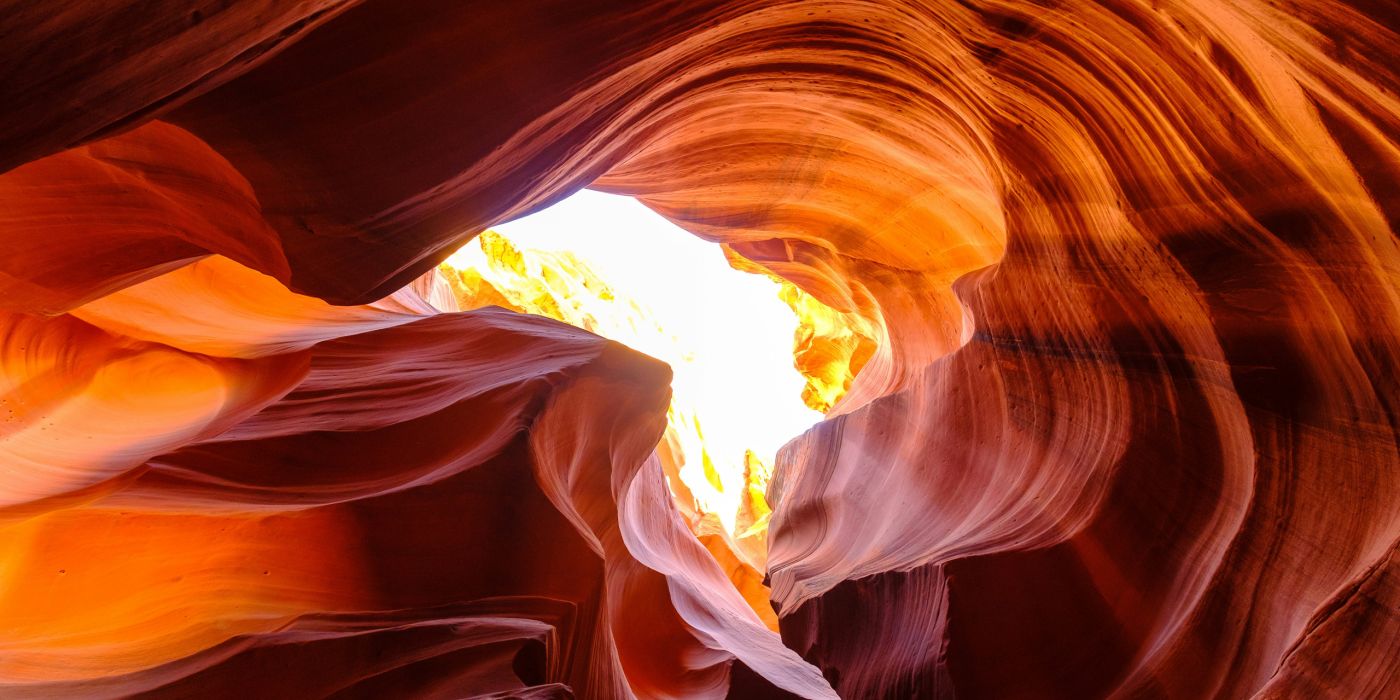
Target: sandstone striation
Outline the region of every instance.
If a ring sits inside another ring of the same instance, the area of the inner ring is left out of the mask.
[[[1136,0],[1050,4],[974,0],[579,2],[572,1],[9,2],[0,33],[0,403],[0,694],[10,697],[328,696],[670,698],[1392,697],[1400,693],[1400,76],[1400,12],[1389,2]],[[435,266],[482,229],[542,208],[584,186],[632,196],[726,251],[735,265],[787,280],[793,305],[821,304],[798,358],[828,419],[786,446],[773,468],[766,576],[779,630],[770,629],[676,507],[656,445],[665,431],[669,373],[664,365],[578,328],[502,309],[459,310]]]

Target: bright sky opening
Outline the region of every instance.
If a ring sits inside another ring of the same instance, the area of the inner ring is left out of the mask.
[[[611,290],[606,304],[590,293],[566,293],[557,302],[587,313],[596,332],[668,363],[674,371],[671,423],[686,457],[680,474],[704,511],[714,513],[732,534],[744,480],[745,451],[750,450],[769,468],[779,447],[820,420],[823,415],[805,405],[801,397],[805,380],[794,367],[793,342],[798,320],[791,308],[779,298],[780,285],[767,277],[731,269],[718,246],[684,231],[632,198],[584,190],[538,213],[493,228],[526,256],[530,276],[545,277],[568,266],[547,254],[567,255],[589,268]],[[446,263],[455,269],[474,269],[496,288],[521,283],[489,260],[476,240],[455,253]],[[708,455],[720,482],[704,472],[701,455]],[[696,432],[679,425],[692,420],[700,427]]]

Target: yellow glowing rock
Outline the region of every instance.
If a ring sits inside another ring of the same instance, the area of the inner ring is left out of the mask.
[[[231,513],[218,515],[129,511],[106,508],[76,508],[0,527],[5,547],[0,550],[0,608],[0,677],[6,681],[76,679],[134,671],[183,657],[239,635],[275,630],[299,614],[315,611],[359,609],[371,602],[351,542],[354,537],[344,516],[326,509],[286,514]],[[316,541],[317,547],[297,547],[294,543]]]
[[[841,313],[829,307],[791,283],[783,281],[781,298],[792,307],[800,322],[794,350],[797,367],[807,380],[802,396],[803,401],[814,410],[827,412],[845,395],[857,375],[874,352],[878,343],[869,323],[856,314]]]

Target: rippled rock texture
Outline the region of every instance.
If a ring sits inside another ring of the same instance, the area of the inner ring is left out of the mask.
[[[729,2],[58,1],[8,3],[0,18],[0,363],[0,693],[8,697],[219,696],[1003,698],[1392,697],[1400,693],[1400,244],[1400,84],[1396,6],[1361,2]],[[679,517],[653,449],[665,426],[666,366],[580,330],[499,309],[458,312],[432,268],[480,229],[542,207],[585,185],[634,196],[747,265],[782,277],[843,318],[798,355],[818,387],[849,386],[822,424],[789,444],[775,466],[767,575],[781,633],[770,631]]]

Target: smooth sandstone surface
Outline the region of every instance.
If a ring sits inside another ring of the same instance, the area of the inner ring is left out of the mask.
[[[1045,3],[968,0],[589,2],[10,1],[0,16],[0,462],[0,694],[9,697],[258,697],[803,698],[1392,697],[1400,693],[1400,55],[1400,10],[1388,2],[1166,0]],[[779,630],[771,630],[673,504],[660,455],[670,372],[658,362],[577,328],[499,308],[460,310],[435,265],[484,228],[541,208],[584,186],[632,195],[698,236],[721,243],[736,266],[780,276],[832,315],[810,318],[797,357],[829,419],[787,445],[773,470],[766,578]]]

